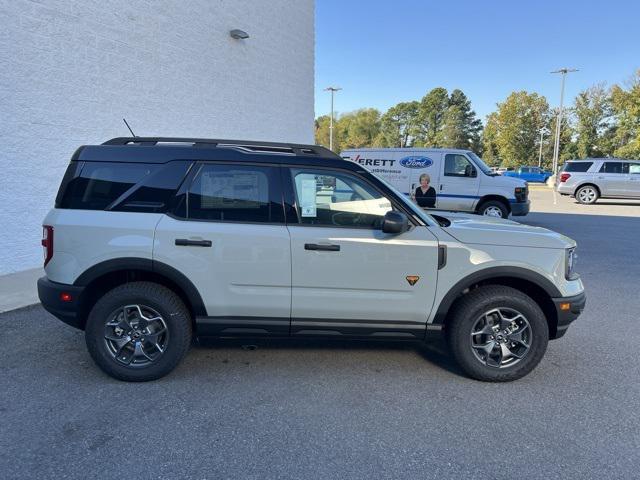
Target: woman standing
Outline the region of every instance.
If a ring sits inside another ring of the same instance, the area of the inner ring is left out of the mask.
[[[413,197],[414,201],[421,207],[426,208],[435,208],[436,204],[436,192],[434,188],[430,186],[430,177],[427,173],[420,175],[419,179],[420,183],[420,186],[416,188]]]

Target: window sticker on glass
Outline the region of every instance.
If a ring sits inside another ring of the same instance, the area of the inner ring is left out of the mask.
[[[300,184],[299,198],[302,217],[317,217],[316,202],[316,182],[315,178],[302,178]]]

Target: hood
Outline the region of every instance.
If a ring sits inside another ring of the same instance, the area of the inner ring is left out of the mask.
[[[504,174],[500,175],[501,181],[507,185],[512,184],[513,188],[518,187],[523,187],[527,185],[526,181],[520,178],[509,175],[506,174],[509,173],[514,173],[512,172],[505,172]]]
[[[474,215],[449,212],[432,212],[437,216],[443,217],[451,222],[449,226],[442,228],[448,233],[462,243],[471,244],[479,244],[563,249],[575,246],[575,241],[568,237],[545,228],[522,224],[509,220]]]

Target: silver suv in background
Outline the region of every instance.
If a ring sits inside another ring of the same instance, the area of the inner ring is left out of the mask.
[[[600,198],[640,199],[640,161],[608,158],[602,159],[573,160],[565,163],[557,181],[556,188],[557,192],[563,195],[569,195],[576,198],[579,203],[586,204],[593,204]]]

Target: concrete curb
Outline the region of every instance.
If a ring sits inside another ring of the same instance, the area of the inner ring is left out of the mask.
[[[37,279],[45,274],[43,268],[36,268],[15,273],[0,276],[0,313],[1,313],[39,303],[39,299],[37,293]]]

